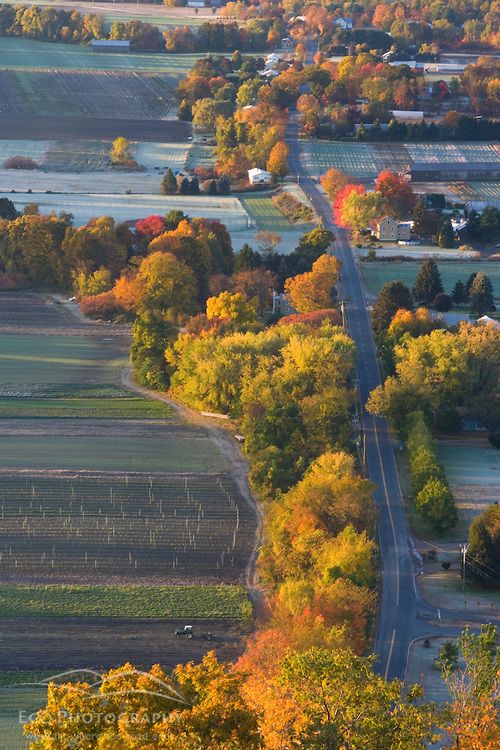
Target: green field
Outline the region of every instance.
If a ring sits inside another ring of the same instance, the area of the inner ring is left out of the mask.
[[[393,280],[402,280],[407,286],[412,287],[420,267],[420,262],[403,262],[396,261],[392,262],[359,263],[365,287],[368,294],[376,297],[384,283]],[[449,294],[458,280],[466,281],[470,274],[481,271],[489,277],[493,285],[496,298],[500,298],[500,263],[481,261],[460,262],[446,261],[442,262],[438,261],[438,266],[442,276],[445,292]]]
[[[126,351],[126,342],[122,342],[123,352],[118,349],[116,340],[107,341],[86,336],[63,336],[51,335],[43,336],[27,334],[0,334],[0,385],[19,386],[31,386],[34,381],[38,384],[69,383],[115,383],[119,381],[121,371],[128,363],[128,355]]]
[[[141,429],[129,425],[126,430],[127,436],[78,434],[75,429],[62,434],[49,434],[41,435],[0,433],[0,446],[1,466],[10,468],[95,470],[133,472],[216,472],[227,468],[224,459],[216,451],[203,432],[196,436],[184,435],[180,436],[159,425],[157,430],[150,424],[146,435]]]
[[[201,54],[136,53],[95,53],[88,46],[45,42],[20,38],[2,37],[0,41],[0,68],[17,69],[73,70],[122,71],[167,73],[171,76],[179,79],[185,76],[199,58],[205,56]]]
[[[260,230],[274,231],[279,233],[288,231],[293,227],[286,217],[273,203],[270,197],[264,194],[254,194],[244,193],[239,195],[240,200],[245,209],[256,223]]]
[[[4,585],[0,589],[0,610],[5,617],[47,616],[52,617],[79,616],[83,617],[150,618],[200,619],[215,618],[248,619],[251,615],[251,606],[245,588],[237,585],[193,586],[37,586]]]
[[[0,418],[26,418],[30,417],[61,418],[149,419],[154,418],[170,418],[173,414],[172,408],[162,401],[139,397],[130,392],[113,385],[93,386],[70,385],[62,389],[58,386],[41,388],[40,386],[25,387],[20,391],[19,387],[10,388],[0,387]]]

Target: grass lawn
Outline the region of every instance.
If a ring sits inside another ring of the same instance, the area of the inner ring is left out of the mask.
[[[434,667],[434,662],[438,655],[439,651],[446,641],[451,639],[440,637],[434,637],[430,640],[432,645],[428,648],[423,645],[423,640],[418,640],[411,645],[405,676],[405,683],[408,685],[419,684],[425,689],[425,699],[430,701],[443,702],[448,701],[450,696],[448,689],[442,679],[440,671]]]
[[[235,585],[148,586],[73,586],[57,585],[37,586],[3,585],[0,589],[0,611],[4,617],[26,617],[31,616],[64,617],[169,618],[181,619],[196,618],[203,619],[212,618],[249,619],[252,615],[252,607],[245,587]]]
[[[23,386],[35,382],[39,384],[62,383],[110,383],[119,379],[121,369],[128,364],[128,353],[117,348],[116,342],[84,336],[59,336],[55,335],[41,336],[26,334],[14,335],[0,335],[0,385],[10,385]],[[37,314],[34,309],[32,322],[36,326]]]
[[[2,37],[0,45],[0,68],[21,69],[104,70],[135,71],[167,73],[174,77],[183,78],[203,54],[179,54],[135,52],[129,53],[103,53],[93,52],[89,46],[47,42],[13,37]]]
[[[437,572],[422,576],[418,579],[425,599],[435,606],[447,609],[480,612],[485,615],[497,617],[500,611],[500,589],[486,588],[467,579],[463,590],[461,574],[457,564],[455,568],[447,571],[441,570]]]
[[[127,436],[107,436],[71,433],[38,435],[22,434],[0,434],[0,466],[10,468],[95,470],[133,472],[214,472],[226,470],[226,464],[221,454],[217,453],[213,445],[202,432],[192,437],[169,432],[160,424],[156,430],[150,422],[147,436],[139,429],[135,435],[131,424],[127,428]]]
[[[444,469],[453,493],[458,512],[458,521],[454,528],[439,536],[417,511],[409,495],[408,466],[405,454],[396,456],[403,492],[406,499],[406,509],[413,532],[418,538],[446,542],[461,542],[466,540],[469,526],[473,518],[500,497],[500,452],[495,449],[485,440],[478,441],[465,438],[461,440],[438,441],[438,458]]]
[[[500,497],[500,452],[492,447],[486,440],[482,441],[472,440],[466,438],[461,441],[438,441],[438,458],[444,468],[454,496],[458,511],[459,519],[456,528],[449,532],[450,538],[463,540],[467,537],[468,527],[474,518]]]
[[[407,286],[412,287],[420,267],[420,262],[385,262],[359,263],[365,287],[368,294],[376,296],[385,282],[395,280],[402,280]],[[473,260],[468,262],[458,262],[448,261],[438,262],[438,266],[442,276],[445,292],[449,294],[458,280],[466,281],[470,274],[481,271],[489,277],[493,285],[496,299],[500,297],[500,263]]]

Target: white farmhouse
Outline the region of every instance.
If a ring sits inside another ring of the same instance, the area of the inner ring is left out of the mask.
[[[271,180],[271,174],[268,172],[259,168],[253,168],[248,171],[248,177],[250,184],[269,184]]]

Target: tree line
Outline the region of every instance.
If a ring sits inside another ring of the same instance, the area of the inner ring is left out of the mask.
[[[189,27],[179,27],[161,32],[159,28],[151,24],[135,19],[124,21],[112,21],[109,32],[105,29],[104,16],[95,13],[83,14],[74,9],[66,10],[49,6],[36,6],[0,4],[0,36],[22,37],[44,41],[80,44],[88,44],[94,39],[127,40],[131,42],[131,47],[138,50],[176,52],[200,52],[244,50],[265,50],[268,46],[268,37],[272,42],[274,35],[269,36],[273,21],[269,19],[253,19],[242,27],[235,23],[209,22],[201,24],[195,32]]]

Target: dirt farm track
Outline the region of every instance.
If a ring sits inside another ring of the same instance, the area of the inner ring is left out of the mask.
[[[131,140],[164,143],[174,142],[178,143],[186,141],[191,134],[191,127],[189,123],[176,120],[135,120],[104,118],[47,116],[41,115],[10,115],[2,114],[0,118],[0,139],[64,139],[113,139],[119,135]]]

